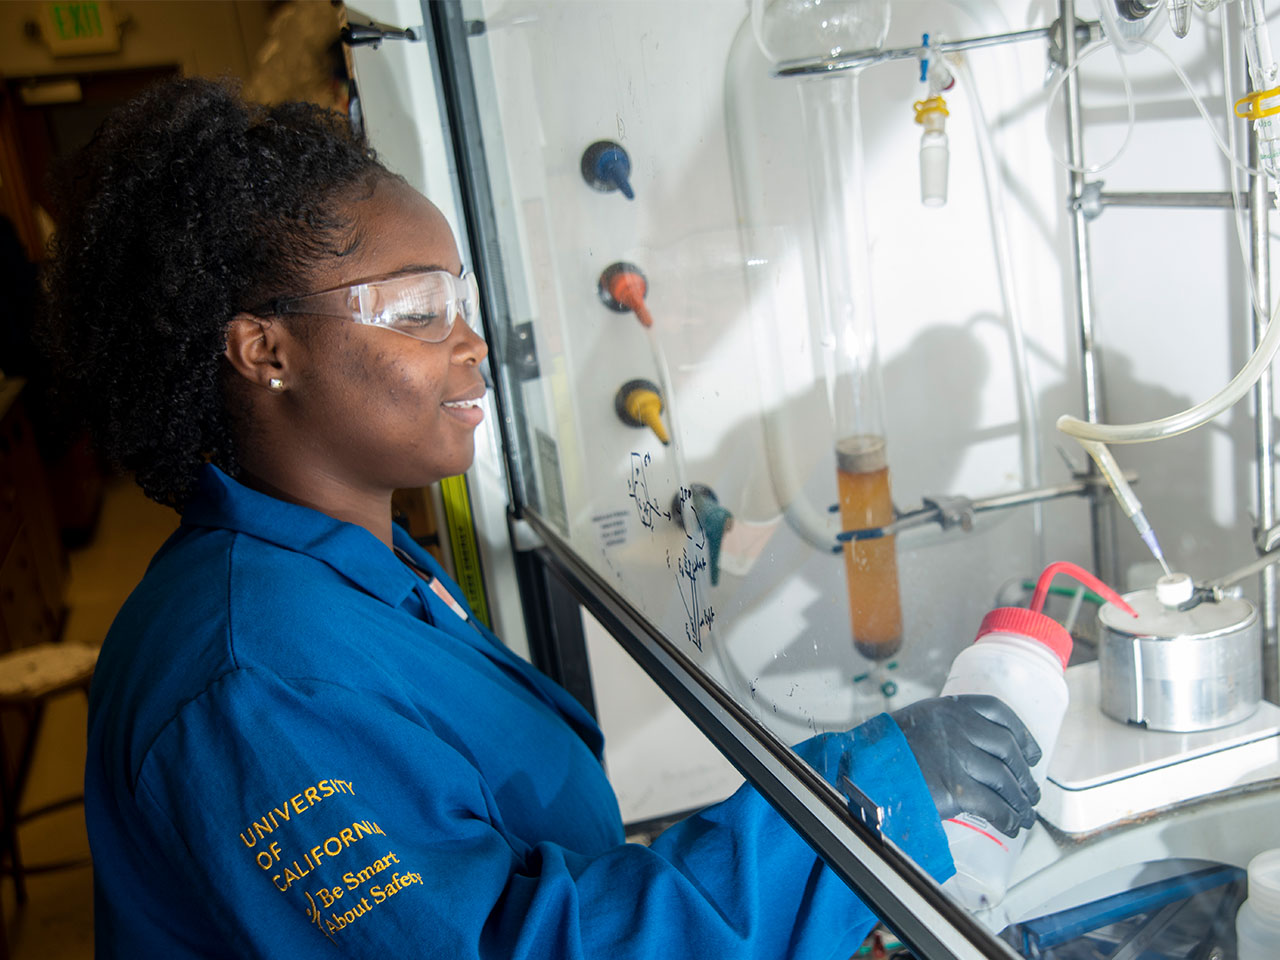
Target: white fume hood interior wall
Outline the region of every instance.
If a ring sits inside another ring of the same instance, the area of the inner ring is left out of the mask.
[[[492,71],[497,123],[486,126],[486,150],[503,156],[510,182],[496,184],[500,221],[517,234],[522,263],[507,263],[515,320],[534,319],[543,379],[529,389],[530,419],[558,442],[570,538],[587,560],[674,637],[681,637],[681,598],[666,562],[679,533],[642,528],[626,486],[632,452],[652,455],[647,480],[667,503],[679,484],[669,454],[649,432],[623,427],[612,410],[615,390],[632,377],[657,379],[647,340],[636,319],[603,308],[594,285],[605,265],[627,259],[645,269],[657,336],[668,356],[689,480],[709,484],[743,523],[776,514],[763,461],[756,349],[740,219],[769,237],[783,303],[813,264],[797,81],[773,79],[757,50],[729,57],[748,10],[743,2],[642,2],[469,4],[487,30],[470,48],[477,72]],[[1022,486],[1016,383],[965,89],[949,91],[950,202],[939,210],[920,205],[913,101],[925,95],[915,62],[879,66],[864,74],[861,98],[869,167],[866,194],[894,498],[906,510],[931,493],[982,496]],[[1224,212],[1107,210],[1091,230],[1097,323],[1109,417],[1126,421],[1167,413],[1213,392],[1248,353],[1238,252]],[[887,704],[851,681],[869,667],[851,648],[842,559],[817,553],[782,523],[746,577],[725,576],[709,594],[719,613],[711,635],[686,650],[788,741],[850,724]],[[1046,141],[1045,45],[1036,41],[973,52],[970,59],[1004,173],[1017,293],[1025,313],[1046,484],[1069,478],[1055,444],[1083,464],[1082,454],[1052,428],[1055,417],[1082,406],[1065,212],[1066,176],[1050,152],[1063,153],[1060,103]],[[1007,579],[1034,575],[1030,510],[983,515],[974,534],[926,532],[900,539],[899,560],[906,638],[892,677],[903,689],[890,707],[933,692]],[[1230,569],[1250,556],[1250,415],[1238,406],[1223,424],[1178,440],[1115,450],[1122,464],[1143,474],[1139,494],[1172,562],[1201,578]],[[1125,155],[1104,177],[1108,189],[1223,189],[1226,170],[1170,69],[1152,53],[1126,60],[1139,98],[1137,127]],[[734,779],[691,775],[706,760],[681,750],[673,708],[656,693],[645,703],[634,694],[598,697],[611,740],[610,769],[632,819],[704,801]],[[776,355],[786,387],[790,441],[812,502],[821,510],[835,500],[832,439],[802,303],[794,303]],[[1049,24],[1056,4],[895,2],[888,46],[912,45],[923,31],[955,38]],[[1109,156],[1122,137],[1125,111],[1113,55],[1103,51],[1083,66],[1087,157]],[[1158,35],[1222,114],[1216,19],[1197,14],[1189,40]],[[636,200],[594,192],[581,179],[578,160],[589,142],[615,138],[630,152]],[[1046,504],[1044,556],[1089,564],[1088,511],[1083,499]],[[735,139],[760,145],[748,163],[769,177],[760,217],[735,205],[730,153]],[[627,545],[602,548],[592,517],[629,510]],[[1145,560],[1137,536],[1120,527],[1121,570]],[[616,677],[595,636],[596,684],[606,691]],[[625,701],[636,721],[626,730],[611,713]],[[672,787],[655,800],[654,782]]]

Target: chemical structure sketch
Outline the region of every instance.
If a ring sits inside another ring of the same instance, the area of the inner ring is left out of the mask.
[[[664,509],[662,503],[651,489],[648,469],[653,463],[651,454],[632,451],[627,478],[627,495],[634,505],[641,526],[657,533],[662,520],[683,527],[686,542],[675,556],[669,548],[666,552],[666,567],[672,572],[684,611],[684,638],[701,652],[716,618],[716,611],[706,596],[706,580],[708,576],[707,535],[695,505],[693,490],[680,486],[670,510]]]
[[[663,509],[658,500],[650,492],[646,468],[652,463],[651,454],[632,452],[627,483],[628,495],[634,502],[641,525],[651,530],[656,530],[657,520],[662,517],[669,521],[673,518],[671,513]]]
[[[707,543],[706,533],[692,501],[693,493],[687,488],[681,487],[674,505],[684,519],[684,527],[687,542],[674,561],[669,550],[666,563],[675,573],[676,583],[685,611],[685,637],[701,652],[704,639],[709,634],[716,617],[714,606],[704,602],[703,576],[708,566],[705,550]]]

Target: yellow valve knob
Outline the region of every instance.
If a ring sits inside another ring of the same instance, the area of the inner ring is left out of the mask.
[[[915,113],[915,123],[924,124],[934,115],[949,116],[949,111],[944,100],[940,95],[931,97],[921,101],[916,101],[913,105]]]
[[[660,416],[663,408],[661,397],[653,391],[640,389],[634,390],[628,398],[626,404],[628,412],[635,418],[650,428],[664,445],[670,444],[669,437]]]
[[[663,409],[663,401],[658,387],[647,380],[632,380],[622,386],[615,399],[615,410],[624,423],[637,427],[648,426],[665,446],[671,442],[660,415]]]

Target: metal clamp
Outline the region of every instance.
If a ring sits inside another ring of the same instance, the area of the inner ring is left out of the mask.
[[[537,379],[540,374],[533,320],[513,325],[505,342],[506,364],[518,382],[524,382]]]
[[[1260,555],[1269,553],[1280,546],[1280,523],[1265,530],[1258,528],[1254,530],[1254,545]]]
[[[1080,211],[1087,220],[1091,221],[1100,216],[1103,210],[1103,204],[1102,195],[1104,182],[1100,180],[1086,183],[1082,186],[1079,195],[1070,200],[1069,209],[1073,211]]]
[[[972,528],[973,516],[972,501],[964,497],[935,496],[922,498],[923,507],[903,513],[895,510],[895,520],[882,526],[842,531],[835,536],[839,543],[876,539],[897,534],[901,531],[937,521],[945,530],[958,525],[967,531]]]
[[[353,22],[343,26],[340,32],[340,40],[348,46],[371,46],[376,50],[383,40],[397,39],[415,42],[425,35],[424,28],[397,28],[374,23],[362,24]]]
[[[1047,29],[1048,44],[1047,49],[1048,58],[1054,66],[1065,69],[1068,65],[1067,60],[1063,22],[1061,18],[1053,21]],[[1077,53],[1091,43],[1102,39],[1102,30],[1100,21],[1087,21],[1077,17],[1075,21],[1075,35],[1077,47]]]
[[[966,532],[973,530],[974,518],[974,502],[969,498],[962,496],[936,496],[922,498],[924,506],[929,510],[936,511],[936,518],[944,530],[957,526]]]

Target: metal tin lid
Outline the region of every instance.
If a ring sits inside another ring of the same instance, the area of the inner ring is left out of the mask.
[[[1158,599],[1154,587],[1125,594],[1124,598],[1139,615],[1136,619],[1110,603],[1103,604],[1098,613],[1099,621],[1114,634],[1155,639],[1207,639],[1247,628],[1257,617],[1256,608],[1246,599],[1228,597],[1219,602],[1205,601],[1185,611],[1167,606]]]

